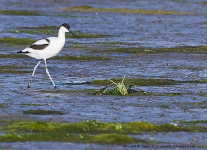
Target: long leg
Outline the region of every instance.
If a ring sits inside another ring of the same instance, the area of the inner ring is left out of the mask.
[[[30,80],[28,86],[28,88],[30,88],[33,77],[37,68],[41,62],[42,61],[39,61],[36,66],[35,66]]]
[[[51,77],[49,72],[47,68],[46,58],[45,60],[44,58],[45,64],[46,72],[50,79],[55,88],[56,90],[57,88]]]

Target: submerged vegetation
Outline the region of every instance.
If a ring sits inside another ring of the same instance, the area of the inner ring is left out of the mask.
[[[24,10],[26,11],[14,10],[0,10],[0,14],[7,15],[15,15],[30,16],[39,16],[44,14],[41,14],[35,11],[28,11]]]
[[[7,73],[18,74],[31,73],[32,71],[18,70],[16,69],[22,69],[23,67],[18,66],[6,65],[4,66],[0,66],[0,73]]]
[[[33,39],[23,38],[17,38],[5,37],[0,39],[0,44],[8,44],[21,45],[30,44],[35,42],[37,41]]]
[[[109,49],[103,52],[110,52],[127,53],[168,53],[172,52],[187,53],[207,53],[207,46],[181,46],[181,47],[165,48],[154,48],[138,47],[132,47],[126,48],[118,47],[111,49]]]
[[[75,56],[69,55],[65,55],[61,56],[56,56],[51,59],[60,60],[78,60],[85,61],[100,60],[110,60],[108,58],[99,56],[94,56],[90,55],[90,56],[85,55],[87,56],[83,55],[73,55]]]
[[[122,13],[134,13],[138,14],[153,15],[198,15],[198,13],[194,12],[178,11],[174,11],[160,10],[156,10],[140,9],[133,9],[123,8],[125,9],[119,8],[97,8],[86,5],[82,5],[84,6],[77,6],[61,8],[61,10],[69,10],[79,12],[105,12]]]
[[[34,110],[31,109],[29,110],[24,111],[21,113],[26,114],[39,115],[51,115],[56,114],[63,115],[64,113],[60,111],[46,110],[40,110],[42,109]]]
[[[11,124],[5,127],[1,128],[1,131],[7,131],[8,134],[0,135],[0,142],[14,142],[37,141],[41,142],[43,141],[64,142],[87,143],[121,144],[134,143],[158,143],[158,141],[149,141],[141,140],[137,138],[132,138],[126,134],[141,134],[145,132],[171,132],[176,131],[199,132],[207,132],[207,127],[199,126],[174,126],[173,124],[169,124],[157,125],[142,121],[137,121],[126,123],[113,123],[111,122],[107,123],[99,121],[93,120],[89,120],[91,121],[86,121],[74,123],[61,123],[40,121],[36,121],[20,122]]]

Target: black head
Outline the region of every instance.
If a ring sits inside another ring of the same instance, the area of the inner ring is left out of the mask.
[[[59,27],[63,26],[64,27],[69,31],[70,30],[70,26],[66,23],[63,24]]]

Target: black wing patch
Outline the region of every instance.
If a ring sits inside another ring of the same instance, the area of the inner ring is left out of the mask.
[[[45,39],[48,43],[48,44],[45,44],[37,45],[34,44],[30,46],[28,47],[31,48],[34,50],[42,50],[48,46],[49,45],[50,41],[49,39]]]

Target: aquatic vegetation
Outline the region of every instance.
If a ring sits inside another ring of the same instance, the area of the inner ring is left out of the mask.
[[[0,108],[6,108],[7,107],[6,104],[2,103],[0,103]]]
[[[58,30],[59,27],[53,26],[42,26],[38,27],[18,27],[14,29],[24,29],[37,30]]]
[[[180,82],[174,80],[168,79],[155,79],[151,78],[147,79],[139,78],[125,78],[125,84],[129,85],[130,86],[138,85],[141,86],[150,86],[165,85],[172,85]],[[93,80],[94,81],[90,82],[90,84],[99,85],[107,85],[111,84],[111,81],[109,80]],[[113,80],[115,82],[121,82],[122,80],[122,78],[113,78],[115,79],[110,79]]]
[[[91,18],[87,16],[82,16],[72,15],[60,13],[55,13],[55,15],[63,17],[77,18]]]
[[[7,31],[5,32],[12,33],[24,33],[37,34],[50,34],[57,33],[57,31],[47,30],[15,30],[11,31]]]
[[[122,95],[127,95],[128,93],[128,91],[129,87],[126,87],[124,83],[125,75],[122,81],[123,82],[115,83],[114,81],[110,80],[113,84],[115,84],[117,89],[120,93]]]
[[[0,58],[29,58],[29,56],[16,54],[17,53],[12,53],[10,54],[0,54]]]
[[[73,55],[75,56],[68,55],[65,55],[61,56],[56,56],[51,59],[58,60],[75,60],[86,61],[101,60],[110,60],[108,58],[99,56],[95,56],[89,55],[90,56],[84,55]]]
[[[0,13],[4,15],[15,15],[30,16],[38,16],[43,15],[45,14],[41,14],[35,11],[27,11],[13,10],[0,10]]]
[[[32,134],[23,134],[9,133],[5,135],[0,135],[0,141],[5,142],[25,142],[29,141],[42,142],[48,141],[53,142],[64,142],[83,143],[96,143],[115,144],[138,143],[142,142],[143,143],[147,143],[146,141],[133,138],[127,135],[113,134],[102,134],[92,135],[82,134],[76,135],[68,133],[58,132],[45,132],[47,133],[42,132],[44,133]]]
[[[9,73],[18,74],[31,73],[32,71],[17,70],[15,69],[21,69],[24,67],[18,66],[4,65],[6,66],[0,66],[0,73]]]
[[[41,106],[41,104],[36,104],[26,103],[22,103],[19,105],[28,106]]]
[[[82,5],[84,6],[78,6],[68,7],[60,8],[60,9],[65,11],[67,10],[79,12],[105,12],[122,13],[134,13],[138,14],[153,15],[198,15],[198,13],[194,12],[179,11],[173,10],[175,11],[160,10],[156,10],[140,9],[133,9],[123,8],[125,9],[117,8],[97,8],[86,5]]]
[[[199,70],[200,68],[199,67],[195,67],[191,66],[192,67],[184,66],[174,66],[169,68],[176,69],[182,69],[195,70]]]
[[[177,52],[182,53],[206,53],[207,49],[207,46],[182,46],[180,47],[164,48],[154,48],[138,47],[130,47],[126,48],[118,47],[111,49],[109,49],[103,52],[109,52],[126,53],[176,53],[174,52],[179,53]]]
[[[40,110],[42,109],[35,110],[29,109],[31,110],[22,111],[23,114],[27,114],[38,115],[50,115],[57,114],[61,115],[65,114],[61,111],[46,110]]]
[[[177,120],[173,120],[170,122],[174,122],[184,124],[206,124],[207,122],[207,120],[197,120],[189,121]]]
[[[35,42],[37,40],[25,38],[15,38],[5,37],[0,39],[0,44],[8,44],[21,45],[30,44]]]
[[[16,74],[21,74],[28,73],[32,73],[32,71],[27,71],[17,70],[13,70],[1,69],[0,72],[0,74],[5,73],[9,74],[7,73],[11,74],[9,73]]]
[[[1,131],[5,131],[8,133],[0,136],[0,142],[14,142],[37,141],[41,142],[43,141],[64,142],[87,143],[121,144],[132,143],[157,143],[157,141],[150,141],[150,142],[136,138],[132,138],[126,134],[140,134],[146,132],[175,132],[179,131],[196,132],[207,132],[207,127],[201,126],[174,126],[173,124],[169,124],[157,125],[150,123],[142,121],[137,121],[125,123],[117,123],[107,122],[107,123],[99,121],[94,120],[85,121],[74,123],[63,123],[40,121],[26,121],[14,123],[0,129]],[[35,132],[35,134],[31,134],[31,132]],[[29,134],[26,133],[29,132]]]

